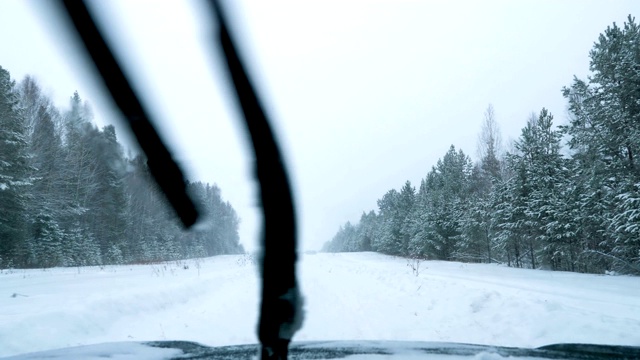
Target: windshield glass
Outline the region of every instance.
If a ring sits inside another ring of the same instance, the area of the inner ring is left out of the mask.
[[[504,1],[311,1],[224,1],[231,28],[275,130],[293,186],[298,222],[298,279],[304,299],[304,323],[293,341],[342,340],[441,341],[533,348],[556,343],[640,345],[640,41],[636,1]],[[213,346],[256,343],[260,292],[259,255],[262,220],[252,151],[214,33],[215,24],[202,1],[88,1],[88,5],[178,163],[189,177],[187,189],[204,215],[196,228],[185,232],[152,178],[144,157],[96,75],[75,34],[52,3],[3,0],[0,7],[0,357],[72,346],[124,341],[187,340]]]

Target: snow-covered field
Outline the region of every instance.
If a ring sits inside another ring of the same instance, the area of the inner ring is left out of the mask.
[[[563,342],[640,345],[640,278],[515,269],[496,265],[468,264],[432,261],[422,262],[417,275],[405,260],[372,253],[304,255],[299,269],[305,301],[305,324],[294,340],[414,340],[459,342],[527,347]],[[243,256],[220,256],[196,261],[150,265],[4,271],[0,273],[0,356],[65,347],[115,341],[188,340],[214,346],[257,342],[256,331],[259,285],[256,265]]]

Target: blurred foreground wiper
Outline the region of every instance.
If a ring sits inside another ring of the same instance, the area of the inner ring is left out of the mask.
[[[186,191],[186,182],[183,173],[153,126],[153,122],[137,96],[95,23],[83,0],[59,0],[59,5],[68,16],[89,55],[110,95],[121,112],[147,158],[147,164],[152,176],[167,199],[184,226],[188,228],[195,224],[199,215],[194,203]]]
[[[246,127],[251,139],[255,154],[255,168],[257,179],[260,184],[260,197],[264,216],[263,249],[261,268],[263,281],[258,334],[262,345],[261,352],[261,359],[287,359],[288,346],[294,334],[302,326],[302,301],[295,275],[296,251],[296,237],[297,233],[292,192],[280,151],[266,115],[246,71],[230,34],[227,21],[218,0],[208,0],[218,24],[216,31],[217,41],[223,52],[236,93],[239,105],[243,113]]]

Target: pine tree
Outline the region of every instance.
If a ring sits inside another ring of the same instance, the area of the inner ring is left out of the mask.
[[[495,252],[497,232],[497,218],[491,197],[495,191],[496,184],[502,180],[502,163],[499,159],[502,153],[501,144],[501,134],[496,120],[493,106],[489,105],[486,111],[484,120],[478,140],[478,148],[479,162],[474,166],[470,177],[468,206],[460,221],[461,239],[458,244],[458,257],[471,261],[477,261],[494,262]]]
[[[96,176],[92,179],[95,192],[88,195],[87,204],[87,217],[86,226],[96,239],[102,253],[106,253],[109,247],[118,246],[123,254],[124,259],[128,258],[127,250],[124,242],[124,232],[127,220],[124,218],[126,201],[123,182],[126,165],[121,147],[117,140],[115,129],[112,125],[103,127],[102,132],[92,128],[86,135],[90,144],[90,156],[96,160],[91,162],[90,171]]]
[[[24,113],[19,106],[19,99],[15,87],[15,83],[11,78],[8,71],[0,67],[0,256],[5,263],[0,266],[8,266],[10,261],[15,265],[22,266],[26,265],[28,254],[26,241],[28,234],[28,224],[29,218],[27,211],[32,182],[31,174],[32,170],[29,165],[29,159],[27,135],[27,128]]]
[[[580,166],[578,170],[578,186],[586,191],[580,203],[592,205],[582,211],[580,217],[583,227],[589,229],[588,238],[583,245],[585,260],[593,264],[598,257],[601,268],[639,272],[640,228],[639,224],[640,202],[636,200],[639,196],[640,171],[637,161],[637,154],[640,149],[640,97],[640,27],[630,15],[622,28],[614,23],[601,34],[590,53],[590,69],[593,75],[585,81],[575,78],[571,86],[563,89],[563,95],[568,99],[572,116],[570,124],[564,127],[574,159]]]
[[[560,249],[566,235],[565,230],[569,225],[563,221],[571,221],[564,216],[562,224],[559,220],[563,211],[563,193],[566,186],[565,180],[567,176],[565,162],[560,153],[561,132],[553,129],[553,116],[543,107],[539,116],[532,115],[524,128],[520,137],[515,143],[515,152],[507,154],[507,166],[512,174],[500,190],[508,192],[500,201],[505,202],[499,205],[502,216],[499,226],[503,229],[502,240],[508,240],[508,245],[513,252],[516,267],[526,263],[533,268],[540,266],[540,260],[546,262],[545,266],[555,267],[560,261],[559,256],[564,253]]]
[[[67,253],[63,247],[64,233],[56,221],[46,214],[40,214],[35,218],[34,225],[33,239],[29,244],[29,258],[28,265],[36,267],[51,267],[68,265],[67,257]]]
[[[92,144],[91,133],[96,131],[95,126],[90,121],[90,111],[87,104],[83,102],[76,91],[70,101],[70,110],[63,115],[64,130],[63,134],[64,154],[64,184],[65,204],[63,224],[67,230],[72,230],[78,226],[86,229],[90,217],[88,213],[91,196],[98,192],[97,183],[97,175],[94,171],[97,160],[91,150]]]
[[[46,247],[60,248],[65,235],[60,225],[64,204],[65,195],[62,191],[64,175],[63,150],[59,129],[55,126],[59,114],[48,98],[44,96],[35,80],[28,76],[18,85],[18,90],[20,106],[24,111],[29,134],[28,138],[29,148],[29,165],[32,171],[33,185],[28,204],[28,212],[33,219],[29,222],[29,228],[26,247],[30,249],[29,266],[45,266],[45,263],[39,264],[36,260],[40,254],[33,254],[34,249],[41,249],[37,252],[44,251],[42,244],[35,243],[45,233],[50,232]],[[51,261],[46,261],[47,266],[53,266]],[[51,244],[56,240],[59,244]],[[60,265],[60,261],[54,265]]]
[[[400,234],[401,227],[400,214],[400,194],[394,188],[385,194],[382,198],[377,201],[379,212],[379,224],[378,233],[373,244],[374,249],[385,254],[396,255],[400,255],[402,251],[402,246]]]
[[[432,168],[425,181],[426,193],[426,202],[424,206],[426,225],[426,231],[424,235],[426,239],[426,253],[431,257],[443,260],[453,260],[456,256],[456,251],[461,235],[461,219],[468,206],[468,193],[472,168],[471,161],[467,155],[461,150],[457,152],[453,144],[443,158],[437,162],[436,166]]]
[[[409,256],[413,258],[424,258],[427,256],[426,251],[426,247],[430,230],[428,227],[429,201],[428,193],[426,181],[423,179],[416,195],[412,212],[409,214],[407,224],[408,231],[411,235],[409,242]]]
[[[399,199],[399,212],[397,221],[400,221],[400,229],[399,233],[400,239],[400,254],[404,256],[410,256],[410,241],[413,235],[412,216],[415,203],[415,189],[408,180],[406,181],[400,192]]]
[[[99,247],[92,234],[85,229],[83,229],[80,225],[76,225],[65,235],[64,250],[66,256],[65,263],[66,266],[89,266],[102,264],[102,255]]]
[[[377,219],[376,213],[372,210],[368,213],[363,212],[357,227],[357,241],[359,245],[359,251],[373,251],[373,242],[376,235]]]

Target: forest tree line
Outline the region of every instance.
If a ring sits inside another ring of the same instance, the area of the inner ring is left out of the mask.
[[[377,201],[378,210],[363,213],[358,224],[345,223],[323,249],[330,252],[371,251],[414,258],[499,263],[520,267],[601,273],[607,270],[640,275],[640,29],[630,15],[622,28],[613,23],[599,38],[590,52],[590,76],[585,80],[574,77],[573,83],[561,90],[568,103],[569,118],[566,124],[555,127],[552,114],[545,108],[529,118],[519,137],[507,151],[502,151],[499,131],[493,108],[487,109],[479,138],[478,161],[473,162],[467,153],[452,146],[421,181],[417,190],[407,181],[399,191],[392,189]]]
[[[61,110],[45,95],[34,78],[28,76],[18,83],[12,80],[9,72],[0,66],[0,268],[17,267],[21,268],[140,263],[244,252],[238,234],[239,219],[233,207],[222,199],[218,186],[199,182],[190,182],[187,187],[197,204],[208,216],[200,231],[183,231],[167,202],[153,181],[143,156],[126,156],[111,124],[100,129],[92,122],[91,108],[75,92],[71,98],[69,109]]]

